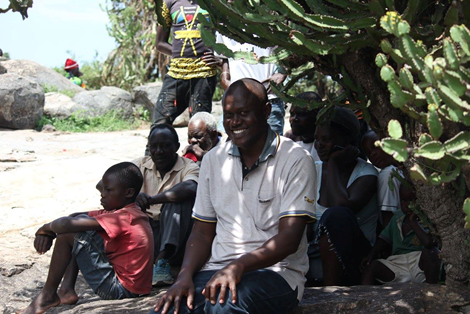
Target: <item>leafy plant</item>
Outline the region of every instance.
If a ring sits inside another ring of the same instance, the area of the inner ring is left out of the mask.
[[[18,12],[22,15],[23,19],[24,19],[28,17],[27,10],[33,6],[33,0],[9,0],[9,6],[5,9],[0,8],[0,14],[5,13],[11,10],[14,12]]]
[[[318,118],[327,118],[330,106],[349,103],[351,108],[361,109],[365,120],[383,139],[380,144],[385,151],[404,164],[406,179],[414,178],[420,181],[413,181],[421,209],[435,226],[432,232],[442,240],[442,257],[445,263],[452,265],[447,274],[446,284],[454,286],[467,287],[470,282],[470,252],[465,244],[470,238],[470,232],[463,228],[465,215],[462,211],[463,200],[470,194],[469,145],[468,138],[470,113],[469,98],[470,75],[468,67],[470,42],[466,28],[470,20],[470,1],[392,0],[289,0],[245,1],[199,0],[199,4],[211,14],[211,21],[199,20],[203,25],[201,32],[204,42],[220,53],[228,53],[226,47],[215,43],[213,30],[240,42],[247,42],[261,47],[278,46],[270,60],[282,64],[289,72],[291,80],[286,86],[270,86],[279,96],[300,106],[309,106],[308,102],[300,102],[290,96],[290,89],[312,73],[321,72],[341,86],[337,95],[329,97],[328,102],[313,104],[314,108],[325,106]],[[245,53],[244,58],[256,62],[256,56]]]
[[[87,116],[80,112],[73,113],[69,118],[63,119],[52,117],[43,116],[38,122],[38,130],[41,130],[44,125],[49,124],[53,125],[58,131],[67,132],[107,132],[133,129],[137,128],[140,124],[139,120],[131,120],[122,118],[122,114],[118,111],[111,111],[101,116],[91,117]]]
[[[70,97],[71,98],[73,98],[77,92],[76,92],[72,90],[60,90],[55,86],[49,84],[45,84],[41,86],[43,87],[44,93],[55,92],[63,94]]]

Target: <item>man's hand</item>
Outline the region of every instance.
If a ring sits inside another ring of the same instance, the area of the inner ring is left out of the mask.
[[[187,307],[192,310],[193,309],[194,291],[195,293],[194,284],[192,279],[182,279],[178,278],[176,282],[170,287],[163,297],[158,300],[154,307],[156,313],[163,307],[162,314],[167,314],[172,303],[174,302],[174,313],[177,314],[179,310],[181,299],[183,296],[187,296]]]
[[[36,236],[34,242],[34,247],[39,254],[43,254],[45,253],[51,248],[53,241],[54,238],[48,235],[36,234]]]
[[[151,202],[151,196],[145,193],[139,193],[139,194],[137,197],[135,202],[137,206],[139,206],[144,212],[148,209],[150,208]]]
[[[205,287],[201,293],[205,295],[206,300],[210,301],[212,305],[216,303],[217,291],[220,287],[219,303],[224,303],[227,288],[231,290],[232,296],[232,303],[236,303],[237,299],[237,295],[236,286],[240,281],[243,273],[243,266],[232,263],[215,273],[212,277],[207,283]]]
[[[198,161],[201,161],[206,152],[200,146],[196,144],[194,144],[186,146],[182,152],[182,154],[183,156],[188,153],[192,153],[196,156]]]
[[[223,61],[219,58],[215,56],[214,55],[212,51],[207,51],[209,52],[205,52],[203,56],[200,58],[209,66],[221,66]]]

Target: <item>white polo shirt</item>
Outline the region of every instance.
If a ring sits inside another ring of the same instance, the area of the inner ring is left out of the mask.
[[[216,235],[212,245],[212,255],[203,270],[220,269],[241,256],[258,248],[271,238],[278,234],[279,219],[290,216],[304,216],[312,223],[316,218],[315,208],[316,200],[315,183],[317,179],[314,163],[306,151],[296,143],[269,130],[267,139],[257,167],[243,178],[243,170],[238,148],[229,142],[213,149],[205,156],[202,162],[195,205],[193,211],[193,218],[206,222],[216,223]],[[309,267],[307,252],[307,242],[305,231],[296,253],[268,268],[280,274],[294,291],[297,287],[299,301],[303,294],[306,273]]]

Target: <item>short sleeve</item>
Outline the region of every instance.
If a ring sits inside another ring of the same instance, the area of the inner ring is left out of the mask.
[[[312,157],[306,154],[302,148],[302,153],[303,153],[293,165],[290,170],[287,180],[285,184],[282,198],[279,218],[290,217],[303,217],[307,218],[308,222],[312,222],[316,221],[316,207],[317,197],[316,188],[317,176],[315,164]]]
[[[400,202],[399,191],[401,183],[397,178],[392,175],[392,173],[397,167],[390,166],[385,168],[379,173],[378,180],[378,189],[377,187],[378,195],[378,205],[382,211],[396,211],[400,209]],[[404,177],[400,170],[397,170],[400,176]]]
[[[196,197],[195,204],[193,210],[193,218],[200,221],[207,222],[217,222],[216,213],[213,206],[211,199],[210,178],[210,172],[212,167],[210,165],[210,155],[208,154],[203,158],[200,171]]]
[[[101,214],[94,217],[100,225],[104,230],[107,236],[111,239],[115,238],[121,234],[125,229],[126,231],[129,224],[130,218],[128,213],[124,211],[115,211]]]
[[[102,214],[106,213],[107,211],[103,209],[104,210],[99,210],[91,211],[87,213],[89,217],[95,217]]]
[[[196,183],[199,181],[200,169],[198,165],[192,161],[190,161],[185,165],[184,176],[182,180],[182,181],[186,181],[191,180],[195,181]]]

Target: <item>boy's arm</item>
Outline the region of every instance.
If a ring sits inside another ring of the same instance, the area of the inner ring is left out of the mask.
[[[137,196],[136,203],[141,209],[148,209],[151,205],[155,204],[170,203],[177,203],[185,201],[192,198],[194,199],[196,195],[197,183],[193,180],[188,180],[179,183],[174,186],[166,191],[159,194],[153,196],[143,193],[141,193]]]
[[[159,25],[157,28],[156,33],[156,49],[161,53],[171,56],[172,54],[172,47],[170,43],[169,45],[169,31],[165,31],[163,27]]]
[[[75,212],[77,213],[73,213],[68,216],[71,217],[75,217],[81,215],[87,215],[88,217],[88,212]]]
[[[59,218],[49,223],[44,224],[36,233],[36,235],[45,235],[49,236],[58,234],[69,233],[75,233],[77,232],[94,230],[98,231],[102,231],[104,230],[95,218],[89,217],[82,215],[78,217],[72,217],[68,216]]]
[[[436,245],[433,238],[429,233],[424,230],[418,222],[418,216],[414,213],[412,213],[409,218],[410,224],[411,227],[416,234],[418,238],[425,248],[431,248],[435,246]]]
[[[390,245],[389,243],[382,238],[378,238],[374,246],[371,250],[369,254],[362,260],[361,264],[361,268],[363,269],[367,266],[369,266],[372,261],[375,260],[378,254],[385,251]]]
[[[43,226],[38,229],[35,235],[34,246],[38,253],[42,254],[48,251],[52,245],[53,240],[57,234],[70,233],[93,230],[102,231],[103,229],[100,225],[95,218],[87,217],[89,216],[79,215],[81,213],[77,213],[78,217],[72,217],[70,216],[57,219],[49,223],[44,224]]]

